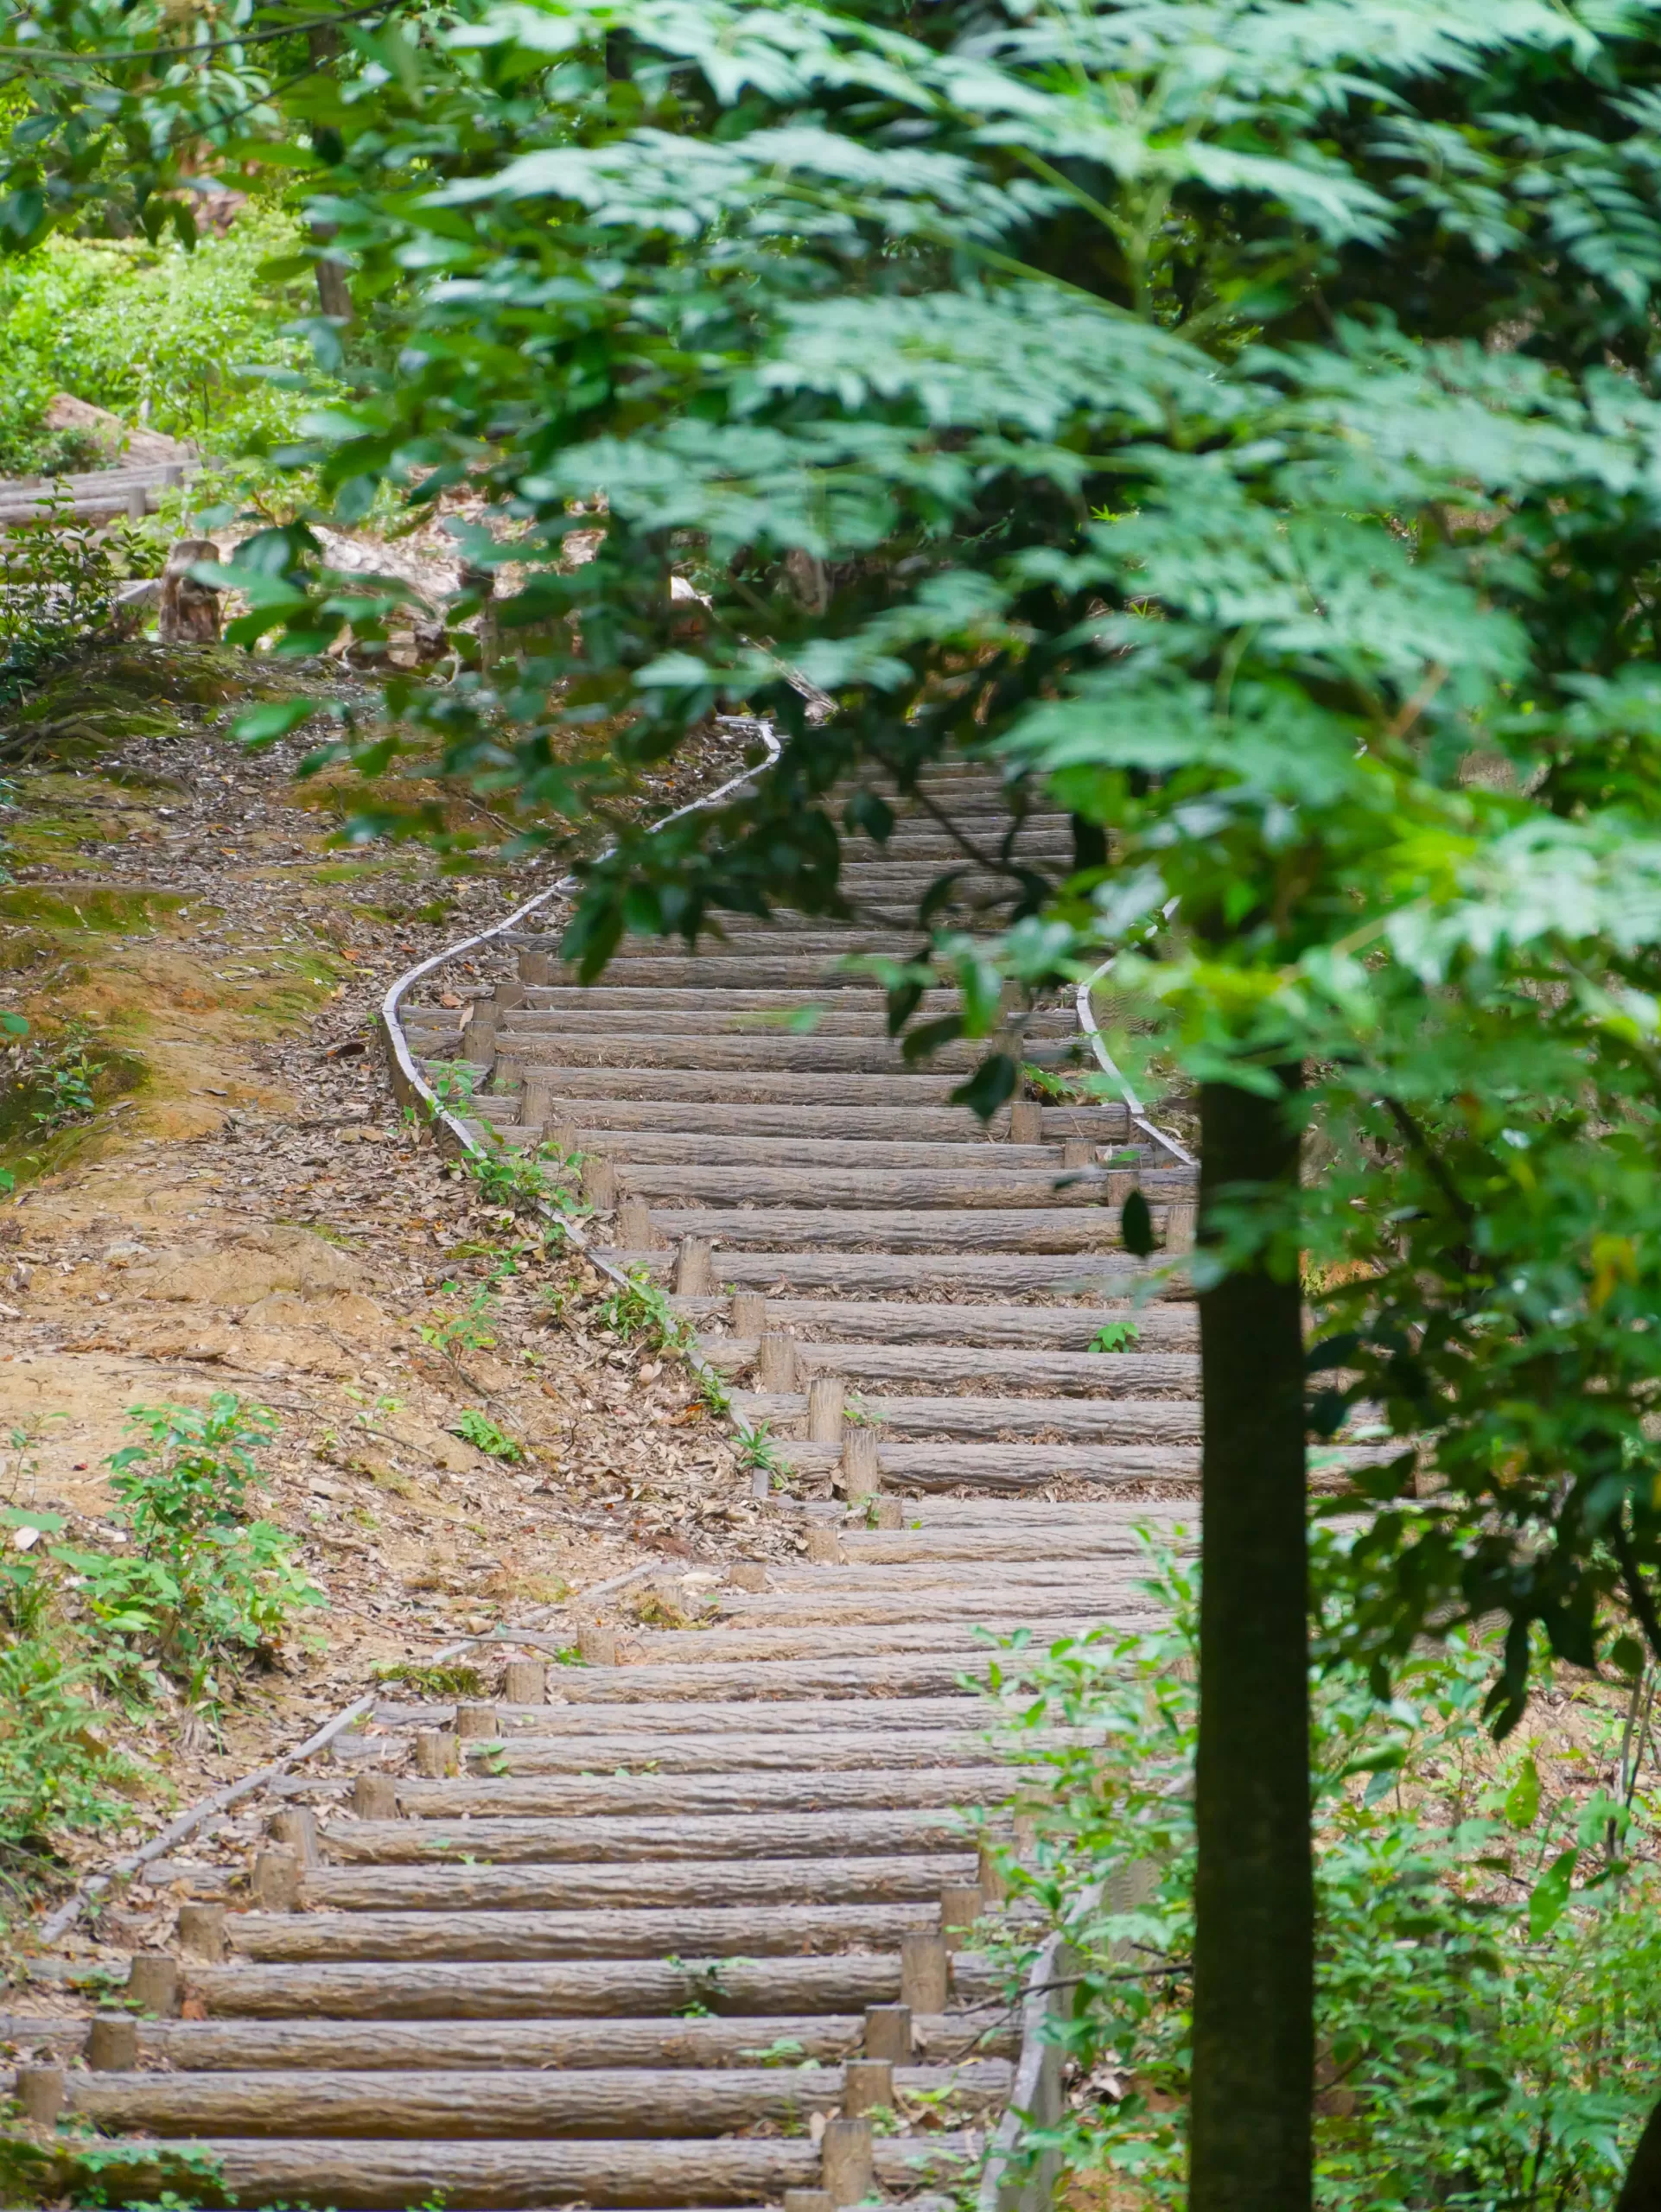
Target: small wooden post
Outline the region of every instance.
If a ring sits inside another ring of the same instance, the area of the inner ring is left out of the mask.
[[[727,1578],[729,1585],[734,1588],[751,1592],[764,1592],[768,1586],[766,1567],[760,1562],[737,1561],[729,1567]]]
[[[1064,1169],[1074,1170],[1086,1168],[1094,1163],[1095,1146],[1087,1140],[1072,1138],[1063,1140],[1061,1164]]]
[[[355,1780],[352,1801],[353,1811],[361,1819],[390,1820],[398,1817],[396,1785],[393,1777],[381,1774],[362,1773]]]
[[[508,1660],[504,1669],[503,1695],[505,1702],[515,1706],[541,1706],[546,1700],[546,1669],[544,1662],[531,1658]]]
[[[415,1734],[415,1755],[417,1773],[426,1778],[442,1779],[458,1772],[459,1760],[455,1737],[453,1732],[436,1729],[420,1729]]]
[[[1131,1192],[1138,1187],[1140,1171],[1136,1169],[1111,1169],[1107,1173],[1105,1195],[1107,1203],[1113,1206],[1122,1206]]]
[[[620,1247],[631,1250],[656,1249],[662,1242],[653,1224],[650,1206],[643,1198],[631,1194],[622,1196],[619,1204],[617,1236]]]
[[[965,1948],[971,1931],[982,1915],[983,1901],[978,1885],[950,1885],[942,1888],[940,1907],[942,1936],[948,1949]]]
[[[894,2068],[891,2062],[884,2058],[867,2056],[847,2059],[844,2065],[843,2113],[850,2117],[857,2117],[881,2107],[894,2109]]]
[[[29,2066],[16,2070],[14,2093],[26,2123],[44,2129],[55,2126],[66,2102],[66,2075],[63,2068],[49,2066]]]
[[[1192,1202],[1178,1201],[1168,1204],[1166,1211],[1164,1248],[1168,1254],[1177,1255],[1192,1252],[1194,1247],[1196,1230],[1197,1205]]]
[[[256,1904],[263,1910],[274,1912],[292,1912],[297,1910],[300,1899],[301,1863],[297,1853],[283,1846],[268,1846],[255,1853],[251,1885]]]
[[[219,1904],[188,1903],[180,1905],[175,1936],[180,1949],[188,1955],[212,1964],[223,1961],[226,1949],[226,1907]]]
[[[841,1445],[843,1436],[846,1391],[845,1380],[840,1376],[817,1376],[809,1380],[807,1393],[807,1440],[814,1443]]]
[[[166,1953],[137,1953],[131,1959],[126,1987],[129,2001],[143,2012],[159,2018],[176,2014],[179,2004],[180,1970],[177,1961]]]
[[[1003,1904],[1008,1893],[1008,1887],[1002,1869],[993,1848],[983,1840],[979,1847],[977,1886],[986,1904],[990,1906]]]
[[[767,1331],[760,1336],[757,1360],[757,1384],[760,1391],[777,1394],[788,1393],[796,1389],[797,1370],[795,1342],[792,1337],[779,1332]]]
[[[137,2020],[129,2014],[103,2013],[95,2016],[90,2024],[85,2054],[90,2069],[99,2071],[131,2071],[137,2063]]]
[[[732,1294],[729,1319],[732,1334],[741,1339],[760,1339],[767,1330],[767,1300],[763,1294],[754,1291],[736,1291]]]
[[[876,1503],[875,1527],[879,1530],[897,1530],[904,1527],[904,1507],[899,1498],[880,1497]]]
[[[907,2065],[912,2062],[913,2046],[912,2013],[908,2006],[901,2003],[868,2007],[865,2016],[863,2053],[868,2058],[886,2060],[892,2065]]]
[[[271,1841],[295,1850],[303,1866],[314,1866],[321,1863],[315,1812],[308,1808],[290,1808],[274,1814],[267,1823],[267,1833]]]
[[[592,1666],[614,1666],[617,1664],[617,1632],[614,1627],[597,1622],[579,1624],[576,1641],[579,1656],[584,1663]]]
[[[845,1565],[847,1560],[837,1532],[834,1528],[811,1525],[805,1534],[805,1558],[810,1564]]]
[[[672,1286],[675,1294],[682,1296],[709,1295],[712,1286],[711,1247],[708,1239],[687,1236],[680,1240],[677,1251]]]
[[[874,1429],[862,1426],[850,1426],[843,1434],[840,1473],[843,1486],[850,1502],[857,1498],[873,1497],[881,1488],[881,1470],[877,1434]]]
[[[582,1194],[585,1201],[597,1211],[607,1212],[615,1208],[618,1199],[618,1181],[615,1169],[611,1160],[592,1154],[584,1158],[581,1173]]]
[[[498,1738],[501,1732],[497,1708],[493,1702],[459,1702],[455,1710],[455,1733],[460,1740],[476,1740]]]
[[[1036,1100],[1017,1099],[1011,1103],[1010,1112],[1009,1142],[1024,1145],[1035,1145],[1043,1142],[1041,1103]]]
[[[901,1935],[901,2000],[913,2014],[939,2014],[947,2008],[949,1986],[949,1959],[945,1940],[941,1934],[930,1930],[911,1930]]]
[[[821,2142],[822,2182],[833,2206],[840,2208],[860,2204],[875,2190],[872,2129],[869,2119],[844,2117],[830,2119]]]

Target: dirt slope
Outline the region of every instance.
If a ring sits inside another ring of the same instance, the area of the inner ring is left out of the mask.
[[[679,1368],[607,1329],[598,1276],[497,1210],[393,1112],[371,1032],[374,1007],[397,972],[500,914],[548,874],[442,876],[430,855],[406,849],[331,849],[339,794],[294,780],[302,745],[251,759],[224,734],[251,687],[237,656],[124,645],[2,718],[0,851],[0,1007],[25,1014],[34,1030],[0,1085],[0,1160],[19,1179],[0,1206],[0,1503],[68,1515],[71,1536],[108,1540],[105,1459],[123,1442],[128,1408],[232,1391],[279,1416],[266,1514],[303,1540],[303,1565],[328,1602],[272,1670],[250,1678],[216,1732],[181,1708],[130,1723],[124,1732],[158,1775],[124,1841],[139,1841],[181,1804],[301,1737],[366,1686],[372,1664],[417,1663],[457,1636],[551,1603],[652,1554],[712,1580],[709,1558],[750,1518],[722,1426],[707,1415]],[[50,1128],[54,1074],[80,1039],[98,1109]],[[453,1432],[466,1410],[484,1414],[521,1448],[517,1462],[489,1456]],[[101,1862],[110,1837],[71,1854]]]

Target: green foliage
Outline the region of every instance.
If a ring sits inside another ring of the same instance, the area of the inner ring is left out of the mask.
[[[500,1141],[487,1125],[485,1148],[465,1155],[468,1170],[491,1204],[518,1212],[573,1217],[586,1211],[576,1186],[582,1154],[542,1143],[526,1150],[511,1147]]]
[[[427,1664],[404,1662],[377,1664],[372,1670],[378,1681],[406,1685],[435,1698],[481,1699],[487,1694],[484,1677],[476,1667],[461,1662]]]
[[[109,1721],[91,1696],[96,1669],[68,1657],[60,1642],[48,1635],[24,1632],[0,1640],[0,1847],[36,1851],[55,1829],[99,1829],[130,1818],[130,1808],[121,1793],[137,1770],[105,1738]]]
[[[1104,1325],[1092,1339],[1089,1347],[1091,1351],[1106,1354],[1121,1352],[1133,1349],[1140,1340],[1140,1330],[1135,1323],[1128,1321],[1113,1321]]]
[[[299,279],[268,275],[269,265],[293,254],[299,236],[294,219],[271,205],[245,207],[226,235],[205,238],[191,252],[176,240],[57,238],[0,266],[0,472],[16,474],[97,467],[103,454],[41,427],[47,402],[60,390],[228,457],[249,447],[267,450],[296,435],[302,410],[313,398],[291,389],[294,373],[310,356],[305,340],[290,327],[315,304]],[[275,487],[275,472],[258,466],[229,481],[243,495]]]
[[[455,1433],[489,1456],[510,1463],[524,1460],[525,1448],[486,1414],[478,1409],[468,1408],[461,1411],[451,1425]]]
[[[494,1321],[490,1310],[490,1293],[487,1287],[475,1291],[465,1306],[439,1312],[436,1319],[417,1324],[417,1332],[424,1343],[453,1361],[458,1351],[486,1350],[495,1344]],[[455,1281],[447,1281],[442,1287],[452,1294],[460,1287]]]
[[[1325,2059],[1317,2137],[1317,2202],[1326,2212],[1517,2212],[1606,2205],[1651,2099],[1661,2008],[1661,1882],[1653,1857],[1657,1808],[1616,1753],[1622,1714],[1611,1700],[1586,1787],[1549,1803],[1533,1757],[1497,1763],[1480,1717],[1491,1658],[1474,1638],[1417,1652],[1384,1705],[1352,1666],[1317,1677],[1314,1774],[1319,1920],[1318,2034]],[[1057,1726],[1088,1731],[1078,1746],[1038,1751],[1054,1802],[1040,1814],[1037,1854],[1024,1866],[1005,1853],[1011,1888],[1079,1947],[1081,2002],[1058,2028],[1091,2088],[1055,2130],[1028,2129],[1028,2148],[1059,2144],[1071,2166],[1113,2173],[1138,2204],[1181,2204],[1183,2120],[1189,2056],[1193,1856],[1191,1785],[1196,1724],[1194,1579],[1168,1555],[1152,1552],[1149,1588],[1169,1610],[1169,1626],[1140,1636],[1112,1633],[998,1653],[996,1688],[1017,1684],[1015,1736]],[[1618,1777],[1613,1793],[1594,1777],[1606,1758]]]
[[[66,513],[62,498],[47,496],[39,524],[0,535],[0,699],[15,694],[17,688],[99,632],[110,621],[118,578],[106,548],[88,526],[75,524]]]
[[[97,1109],[92,1087],[97,1077],[103,1072],[106,1063],[91,1058],[86,1048],[88,1033],[84,1023],[73,1020],[66,1024],[64,1034],[35,1071],[35,1084],[45,1093],[42,1103],[34,1109],[30,1116],[36,1127],[48,1133],[92,1116]]]
[[[67,1570],[92,1640],[97,1669],[113,1684],[139,1684],[151,1664],[180,1682],[194,1705],[216,1703],[239,1667],[277,1649],[296,1610],[321,1603],[321,1594],[292,1566],[292,1540],[270,1522],[245,1517],[261,1479],[255,1455],[275,1433],[273,1417],[226,1393],[215,1393],[206,1410],[173,1405],[132,1408],[130,1424],[148,1437],[111,1455],[111,1487],[122,1506],[132,1549],[111,1554],[59,1544],[53,1555]]]

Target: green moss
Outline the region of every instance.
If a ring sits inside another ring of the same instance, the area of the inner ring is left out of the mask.
[[[91,1086],[96,1109],[93,1116],[55,1130],[42,1130],[34,1116],[49,1109],[50,1091],[44,1077],[22,1081],[0,1091],[0,1163],[22,1184],[62,1167],[106,1128],[109,1107],[146,1089],[151,1077],[149,1065],[139,1054],[91,1039],[87,1048],[102,1065]]]
[[[156,920],[196,905],[199,913],[207,911],[202,903],[183,895],[152,890],[91,887],[73,893],[30,886],[0,887],[0,919],[35,923],[63,931],[88,931],[113,935],[150,928]]]

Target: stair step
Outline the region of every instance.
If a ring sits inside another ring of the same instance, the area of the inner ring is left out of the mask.
[[[427,1820],[465,1819],[487,1813],[605,1819],[846,1808],[871,1810],[997,1801],[1009,1793],[1012,1770],[984,1762],[978,1765],[816,1772],[811,1764],[786,1773],[695,1777],[642,1774],[602,1777],[586,1776],[537,1781],[503,1776],[481,1779],[398,1780],[398,1802],[402,1814]],[[664,1633],[652,1640],[654,1651],[665,1643],[695,1665],[752,1664],[725,1655],[734,1640],[718,1630]],[[964,1649],[975,1649],[965,1635]]]
[[[918,1252],[960,1255],[978,1263],[1000,1252],[1095,1254],[1119,1243],[1119,1208],[1089,1203],[1072,1206],[990,1207],[969,1205],[913,1210],[818,1209],[778,1205],[753,1207],[652,1207],[652,1226],[666,1236],[698,1236],[735,1249],[800,1251],[820,1260],[867,1243],[884,1255]],[[1156,1233],[1162,1230],[1164,1208],[1151,1208]]]
[[[778,1903],[933,1902],[944,1885],[975,1879],[975,1859],[958,1852],[885,1858],[741,1860],[574,1865],[554,1867],[456,1866],[315,1867],[304,1872],[300,1895],[307,1908],[334,1912],[560,1911],[597,1907],[768,1904]],[[512,1747],[508,1771],[522,1777],[538,1771],[538,1739]]]
[[[213,2191],[234,2206],[338,2207],[338,2212],[391,2212],[441,2197],[449,2212],[484,2212],[484,2209],[579,2203],[597,2208],[747,2207],[779,2201],[785,2189],[818,2187],[818,2148],[805,2136],[799,2139],[767,2139],[468,2144],[373,2139],[196,2138],[150,2147],[135,2139],[123,2145],[124,2157],[100,2164],[100,2179],[111,2202],[154,2201],[204,2168],[218,2175]],[[879,2139],[875,2147],[878,2181],[911,2186],[926,2178],[952,2179],[977,2155],[981,2137],[944,2133]]]
[[[732,2066],[751,2063],[760,2051],[785,2043],[799,2044],[801,2057],[833,2064],[860,2048],[864,2024],[860,2013],[815,2012],[757,2016],[556,2019],[514,2018],[506,2025],[481,2020],[141,2020],[138,2025],[139,2059],[189,2071],[322,2068],[357,2069]],[[968,2049],[979,2057],[1011,2056],[1018,2039],[1007,2006],[975,2012],[913,2015],[913,2047],[920,2063],[939,2063]],[[85,2023],[67,2022],[64,2025],[77,2042]]]
[[[931,1382],[942,1388],[974,1382],[1027,1390],[1130,1402],[1136,1392],[1197,1393],[1200,1378],[1198,1357],[1186,1353],[1022,1351],[965,1343],[820,1343],[799,1336],[795,1353],[799,1373],[842,1376],[851,1382]],[[696,1340],[701,1357],[723,1372],[741,1372],[754,1364],[757,1340],[703,1334]],[[873,1401],[865,1408],[868,1418],[887,1420]],[[1140,1328],[1141,1318],[1123,1316]]]
[[[870,2005],[899,2000],[901,1963],[897,1951],[794,1958],[686,1958],[504,1965],[475,1961],[374,1963],[321,1966],[191,1965],[185,1974],[188,1997],[210,2018],[405,2019],[443,2020],[642,2016],[662,2017],[697,2005],[717,2014],[748,2015],[805,2011],[862,2014]],[[952,1994],[968,2005],[984,2005],[997,1993],[1001,1979],[987,1959],[960,1951],[951,1958]]]
[[[663,1957],[684,1947],[697,1955],[726,1956],[741,1948],[750,1957],[894,1948],[907,1932],[939,1926],[938,1897],[933,1902],[725,1907],[628,1907],[563,1911],[525,1911],[511,1910],[264,1913],[233,1914],[226,1924],[235,1955],[261,1962],[457,1960],[513,1962]]]
[[[440,2142],[496,2138],[556,2141],[610,2137],[626,2130],[647,2137],[710,2137],[766,2120],[804,2122],[810,2111],[839,2112],[844,2071],[830,2067],[673,2069],[462,2071],[318,2070],[301,2079],[283,2071],[74,2075],[67,2082],[67,2110],[101,2128],[137,2129],[169,2137],[233,2131],[237,2138],[422,2138]],[[1011,2069],[996,2057],[954,2066],[896,2069],[896,2087],[913,2094],[945,2094],[972,2111],[1008,2095]]]
[[[337,1861],[384,1863],[484,1859],[495,1863],[585,1861],[603,1853],[620,1863],[629,1860],[842,1857],[865,1852],[885,1856],[909,1850],[933,1854],[962,1847],[964,1818],[952,1809],[899,1809],[863,1812],[839,1811],[608,1821],[489,1815],[467,1821],[368,1820],[323,1824],[322,1839],[329,1856]]]

